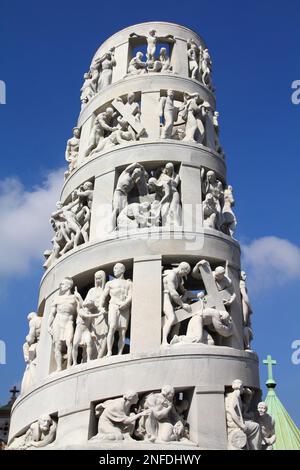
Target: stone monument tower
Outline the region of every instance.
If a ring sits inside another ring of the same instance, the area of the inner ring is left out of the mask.
[[[166,22],[148,22],[126,28],[106,40],[95,53],[80,92],[81,108],[77,124],[65,148],[68,165],[59,203],[51,215],[53,230],[52,249],[45,252],[45,273],[41,282],[37,313],[28,314],[29,330],[24,347],[26,366],[21,395],[14,404],[10,432],[10,448],[46,447],[62,449],[81,448],[164,448],[164,444],[178,448],[220,449],[233,448],[259,448],[259,424],[250,416],[260,397],[257,356],[251,349],[252,332],[250,318],[252,312],[246,286],[246,277],[240,266],[240,247],[234,236],[236,222],[232,187],[227,182],[225,156],[220,143],[218,116],[212,80],[212,60],[203,39],[186,27]]]

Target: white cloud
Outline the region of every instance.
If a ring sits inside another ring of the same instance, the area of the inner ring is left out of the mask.
[[[272,236],[267,236],[252,241],[249,245],[242,245],[243,263],[248,273],[250,286],[257,290],[269,287],[275,287],[284,284],[289,281],[300,279],[300,248],[296,245],[287,240]]]
[[[26,190],[20,181],[16,178],[6,178],[0,182],[0,210],[1,218],[0,241],[1,262],[0,263],[0,276],[9,276],[15,274],[23,274],[27,272],[32,260],[40,259],[43,264],[43,253],[45,249],[50,248],[50,241],[52,237],[52,229],[49,223],[50,214],[55,207],[55,203],[58,199],[63,182],[63,169],[59,169],[48,174],[40,186],[30,191]]]

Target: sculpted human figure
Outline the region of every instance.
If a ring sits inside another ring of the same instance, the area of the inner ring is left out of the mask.
[[[95,271],[94,277],[94,281],[95,285],[88,292],[85,301],[93,301],[99,313],[99,316],[95,318],[94,324],[94,328],[96,335],[97,340],[96,342],[98,353],[98,358],[102,358],[106,352],[107,341],[108,325],[108,320],[107,315],[100,311],[100,307],[105,286],[106,282],[106,274],[103,270]]]
[[[157,193],[161,186],[162,188],[161,194],[163,196],[159,202],[160,213],[161,217],[161,222],[162,226],[174,224],[176,226],[181,226],[181,206],[180,195],[178,189],[180,182],[180,177],[175,171],[173,163],[169,162],[164,166],[160,175],[156,183],[154,178],[148,181],[148,187],[150,182],[150,189],[154,189]]]
[[[160,50],[159,57],[159,62],[160,62],[162,66],[161,71],[166,72],[172,72],[172,67],[170,64],[170,58],[167,53],[167,49],[164,47],[163,46]]]
[[[273,450],[273,445],[276,441],[275,426],[275,420],[267,413],[268,407],[265,402],[261,402],[257,404],[258,418],[258,422],[261,428],[262,436],[262,450]]]
[[[186,124],[185,129],[185,137],[182,139],[185,141],[197,142],[202,144],[204,142],[205,134],[205,123],[207,114],[210,107],[209,103],[200,98],[198,94],[191,95],[187,93],[184,93],[184,104],[182,112],[181,110],[181,115]]]
[[[119,117],[117,120],[120,127],[116,130],[112,131],[108,136],[103,139],[99,140],[97,147],[90,153],[90,156],[105,149],[111,148],[117,145],[121,145],[126,143],[130,141],[136,140],[135,131],[130,127],[128,122]]]
[[[97,146],[99,142],[103,139],[110,133],[119,129],[117,126],[111,126],[112,122],[116,115],[112,107],[108,107],[105,111],[96,116],[91,132],[89,140],[88,147],[85,153],[85,157],[88,157],[91,153]]]
[[[137,75],[143,74],[147,73],[147,63],[143,61],[144,54],[140,51],[136,53],[136,56],[131,59],[129,63],[128,70],[128,74]]]
[[[63,368],[64,351],[66,348],[67,354],[67,369],[72,365],[72,351],[74,332],[74,327],[78,312],[82,304],[81,296],[77,292],[71,293],[75,282],[70,278],[64,278],[61,282],[59,288],[59,293],[53,301],[48,322],[48,331],[52,338],[54,346],[54,353],[56,364],[56,370],[60,372]]]
[[[213,117],[212,119],[215,132],[215,148],[216,152],[220,154],[224,159],[225,157],[225,156],[222,148],[220,143],[219,136],[219,124],[218,120],[219,116],[219,112],[218,111],[214,111]]]
[[[105,306],[108,301],[108,329],[109,327],[107,338],[107,356],[111,356],[116,331],[119,335],[118,348],[118,355],[122,354],[125,344],[125,337],[129,322],[130,317],[132,294],[132,280],[124,278],[125,266],[121,263],[117,263],[113,269],[114,279],[106,283],[102,298],[100,305],[100,309],[101,313],[105,313]]]
[[[231,280],[226,274],[225,268],[222,266],[217,266],[213,274],[216,285],[217,288],[219,292],[224,293],[223,304],[229,309],[231,308],[230,307],[235,300],[236,299],[236,295],[234,291],[233,285]]]
[[[93,80],[91,72],[90,71],[86,73],[84,73],[83,79],[84,77],[84,82],[80,90],[80,99],[82,106],[82,108],[89,102],[94,95],[95,93]]]
[[[104,54],[102,57],[95,60],[94,67],[98,69],[99,71],[98,91],[105,88],[106,87],[111,84],[112,80],[113,67],[116,65],[116,61],[114,57],[114,48],[112,48],[109,52]]]
[[[212,83],[211,76],[212,62],[207,48],[203,50],[201,57],[201,62],[200,66],[201,72],[201,77],[202,83],[212,90]]]
[[[183,420],[179,415],[174,405],[174,398],[175,392],[173,387],[169,385],[165,385],[160,392],[149,393],[142,401],[142,409],[150,414],[141,417],[138,425],[137,434],[142,437],[147,441],[158,443],[174,442],[178,441],[182,442],[190,443],[186,437],[186,431]]]
[[[208,170],[205,177],[202,171],[202,177],[204,192],[205,197],[209,193],[213,195],[216,207],[217,208],[216,227],[217,230],[221,230],[223,219],[222,211],[224,204],[224,192],[222,182],[217,178],[215,172],[212,170]]]
[[[242,396],[244,392],[244,386],[241,380],[237,379],[232,382],[232,392],[227,393],[225,399],[225,405],[228,434],[228,441],[229,449],[233,450],[246,448],[250,450],[261,450],[262,439],[260,425],[254,421],[244,418],[243,413],[243,409]]]
[[[212,194],[208,193],[205,197],[205,198],[202,205],[203,211],[203,225],[205,228],[209,228],[216,229],[217,227],[218,210],[216,204],[215,200]]]
[[[146,53],[148,62],[149,61],[154,61],[155,59],[156,47],[158,39],[159,40],[166,40],[169,42],[175,42],[174,37],[175,36],[169,35],[158,37],[156,34],[156,30],[153,29],[149,31],[149,32],[146,36],[142,35],[139,35],[135,33],[131,33],[129,37],[145,38],[147,42],[147,53]]]
[[[190,305],[184,302],[182,298],[186,291],[184,287],[184,280],[191,271],[190,265],[186,262],[181,262],[177,267],[170,270],[165,270],[162,275],[163,281],[163,312],[165,316],[163,321],[162,336],[162,345],[168,345],[168,336],[175,319],[175,309],[180,307],[189,312],[191,309]]]
[[[68,205],[63,205],[59,200],[56,205],[58,210],[51,214],[51,218],[56,221],[61,222],[60,229],[66,241],[66,243],[60,253],[62,255],[71,249],[76,248],[79,242],[81,235],[81,228],[80,224],[77,219],[76,214],[72,209],[77,205],[77,200],[73,200]]]
[[[109,441],[132,440],[132,435],[135,428],[136,420],[141,417],[148,414],[148,410],[143,411],[138,414],[131,412],[131,407],[137,404],[138,400],[138,394],[133,391],[129,391],[122,396],[122,397],[105,401],[105,402],[98,404],[95,409],[96,416],[99,416],[98,427],[98,434],[91,439],[105,441]]]
[[[222,211],[222,225],[221,227],[223,232],[233,237],[237,225],[237,221],[234,213],[232,209],[235,203],[233,195],[233,191],[232,186],[229,185],[224,191],[224,205]]]
[[[250,301],[247,287],[246,282],[247,276],[245,271],[241,271],[240,282],[240,291],[242,303],[243,318],[244,332],[244,346],[246,350],[251,350],[251,341],[253,338],[253,333],[251,325],[251,316],[253,312]]]
[[[81,234],[84,242],[86,243],[89,239],[90,220],[91,216],[91,212],[93,197],[94,192],[93,183],[87,180],[79,189],[74,191],[74,196],[78,202],[76,213],[76,219],[81,227]]]
[[[94,324],[94,320],[101,315],[98,311],[95,303],[91,300],[86,300],[82,303],[82,307],[79,309],[76,322],[76,326],[73,343],[73,348],[72,352],[73,360],[73,365],[76,365],[78,362],[78,348],[81,347],[83,352],[82,362],[88,362],[97,358],[97,350],[95,342],[97,338],[95,329]]]
[[[29,323],[29,331],[24,344],[23,347],[24,361],[25,359],[26,367],[21,386],[21,393],[25,393],[28,388],[35,382],[36,374],[36,370],[37,348],[40,336],[42,317],[39,317],[36,312],[32,312],[28,314],[27,319]]]
[[[189,66],[190,74],[191,78],[196,79],[200,78],[199,77],[199,62],[201,54],[201,45],[199,48],[198,46],[192,38],[188,43],[188,52]]]
[[[45,447],[50,444],[55,440],[56,436],[56,431],[57,425],[53,419],[48,415],[42,415],[36,422],[32,423],[26,433],[22,436],[14,439],[9,447],[11,449],[25,450],[32,447],[36,448]]]
[[[120,230],[127,230],[125,231],[141,228],[145,228],[151,226],[151,204],[148,202],[141,203],[132,203],[126,206],[120,213],[117,219],[117,228]]]
[[[174,97],[175,95],[173,90],[167,90],[167,97],[160,97],[159,114],[160,118],[163,125],[161,133],[161,139],[168,139],[172,138],[173,128],[174,124],[178,117],[179,109],[175,106],[174,101]]]
[[[117,220],[118,216],[123,209],[127,206],[128,202],[128,195],[135,185],[138,185],[139,180],[144,178],[144,168],[138,163],[133,163],[123,170],[121,174],[118,179],[116,188],[114,192],[112,207],[111,231],[115,230],[117,226]]]
[[[69,163],[69,168],[67,173],[66,176],[68,176],[76,169],[78,161],[79,148],[80,140],[80,129],[74,126],[73,131],[73,137],[67,141],[65,156],[66,161]]]

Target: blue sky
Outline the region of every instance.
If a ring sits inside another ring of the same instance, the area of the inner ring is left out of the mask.
[[[299,133],[300,107],[291,103],[291,83],[300,78],[299,46],[300,40],[300,3],[296,0],[286,2],[266,0],[238,1],[192,1],[175,7],[171,1],[144,3],[128,0],[109,2],[91,0],[85,4],[76,0],[43,2],[31,0],[25,2],[1,0],[0,35],[0,79],[7,83],[7,105],[0,105],[0,149],[2,160],[0,171],[0,206],[2,218],[0,233],[0,306],[0,339],[7,344],[7,365],[0,365],[0,403],[7,401],[9,388],[21,379],[24,367],[22,352],[23,340],[27,332],[26,314],[36,308],[39,281],[42,273],[42,252],[49,247],[51,233],[48,227],[48,219],[60,186],[66,140],[76,122],[80,108],[79,95],[83,75],[95,50],[111,34],[128,25],[151,20],[164,20],[183,24],[197,31],[207,42],[214,63],[214,80],[220,114],[221,141],[227,156],[228,179],[234,188],[238,221],[237,237],[245,247],[244,266],[249,272],[250,293],[254,309],[255,349],[262,360],[270,352],[278,361],[275,371],[279,396],[299,426],[300,422],[299,388],[300,384],[300,366],[293,365],[291,343],[300,337],[299,314],[300,247],[299,236]],[[261,375],[263,389],[266,376],[265,365]]]

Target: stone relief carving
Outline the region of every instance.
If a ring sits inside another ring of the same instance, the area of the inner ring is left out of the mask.
[[[135,429],[136,421],[141,417],[150,414],[150,410],[144,410],[138,413],[135,413],[131,411],[132,406],[137,404],[138,400],[138,394],[133,391],[129,391],[122,396],[121,398],[111,399],[97,405],[95,411],[96,416],[99,417],[98,426],[98,434],[92,438],[93,440],[110,441],[133,440],[132,436]]]
[[[46,261],[43,266],[47,268],[61,256],[70,250],[77,247],[80,244],[88,242],[89,238],[91,211],[93,196],[93,183],[88,181],[87,181],[78,189],[73,192],[71,197],[72,201],[64,205],[59,200],[57,204],[57,210],[51,214],[50,222],[54,231],[54,236],[52,240],[52,251],[46,251],[44,254]]]
[[[37,352],[37,348],[40,336],[42,317],[39,317],[36,312],[31,312],[27,317],[29,324],[29,331],[23,346],[23,351],[26,367],[22,381],[21,388],[21,394],[25,393],[36,381],[36,370]]]
[[[55,440],[56,436],[56,431],[57,425],[55,421],[48,415],[42,415],[37,421],[31,424],[31,425],[24,435],[15,438],[9,446],[9,449],[26,450],[32,448],[38,448],[45,447],[51,444]]]
[[[74,281],[70,278],[66,278],[61,281],[58,294],[53,300],[48,322],[48,331],[52,339],[54,350],[54,355],[56,366],[56,371],[60,371],[64,368],[69,368],[72,364],[73,343],[75,327],[74,327],[79,311],[82,306],[82,299],[79,293],[75,289],[73,293]],[[65,358],[66,357],[67,361],[65,364]]]
[[[81,362],[89,362],[97,357],[97,350],[96,343],[97,337],[95,329],[93,320],[101,315],[98,310],[93,300],[86,300],[82,303],[82,307],[78,311],[76,322],[76,327],[73,342],[72,356],[73,358],[73,365],[76,365],[78,362],[78,349],[80,345],[82,351],[82,355]]]
[[[155,30],[151,30],[146,36],[140,35],[135,34],[137,33],[131,33],[130,36],[132,38],[139,38],[147,41],[147,45],[146,62],[143,61],[144,54],[140,51],[137,52],[135,56],[130,60],[128,68],[128,75],[138,75],[146,73],[157,72],[161,72],[168,73],[172,72],[172,67],[170,63],[170,59],[167,53],[167,49],[165,47],[161,47],[159,52],[159,56],[156,58],[156,50],[158,41],[162,41],[164,40],[170,44],[175,42],[173,35],[169,35],[162,37],[158,37]]]
[[[173,387],[169,385],[165,385],[160,392],[153,392],[143,397],[139,404],[139,408],[144,414],[139,420],[136,434],[139,438],[149,442],[160,443],[170,442],[184,444],[193,444],[188,438],[188,433],[185,421],[180,415],[175,407],[174,400],[175,392]]]
[[[201,79],[202,83],[206,86],[212,91],[214,91],[213,88],[211,76],[212,68],[212,62],[207,48],[202,51],[202,52],[200,60],[200,69]]]
[[[196,142],[202,144],[204,143],[206,126],[206,118],[208,111],[210,107],[209,103],[200,98],[198,94],[191,95],[187,93],[184,93],[184,102],[180,114],[185,124],[185,136],[182,141]]]
[[[119,398],[109,399],[95,406],[95,417],[99,417],[97,434],[91,440],[110,441],[144,441],[158,444],[171,442],[190,445],[193,444],[189,439],[189,435],[188,426],[184,417],[186,411],[189,407],[189,400],[183,400],[180,401],[175,399],[175,389],[169,385],[164,385],[161,391],[151,392],[146,394],[140,398],[138,394],[134,391],[129,391]]]
[[[192,39],[191,38],[187,44],[188,50],[189,72],[191,78],[199,80],[200,76],[200,58],[202,54],[202,50],[201,46],[198,46],[194,40]]]
[[[201,343],[211,345],[220,344],[222,337],[226,338],[232,336],[233,332],[233,326],[230,314],[230,307],[236,298],[231,281],[227,275],[223,266],[218,266],[213,272],[207,260],[201,260],[195,266],[192,271],[192,277],[203,281],[207,293],[201,291],[196,295],[188,291],[184,293],[185,297],[192,302],[185,311],[181,307],[174,312],[173,320],[173,324],[177,324],[186,319],[190,318],[185,335],[180,335],[174,334],[169,344],[176,345],[196,343]]]
[[[161,138],[164,139],[171,139],[173,135],[173,129],[175,121],[177,121],[178,115],[180,109],[174,104],[174,98],[175,94],[173,90],[167,90],[167,97],[161,96],[159,106],[159,114],[162,125]]]
[[[244,345],[245,349],[250,351],[252,350],[251,345],[251,341],[253,338],[253,332],[251,324],[251,316],[253,312],[252,309],[248,293],[246,282],[247,276],[245,271],[241,271],[240,280],[240,292],[242,303],[243,318],[244,334]]]
[[[240,450],[244,449],[255,450],[260,450],[262,445],[262,434],[260,424],[254,421],[252,417],[248,412],[249,400],[252,396],[251,390],[245,388],[241,380],[237,379],[232,382],[232,391],[226,394],[225,399],[226,418],[228,435],[228,449],[233,450]],[[245,403],[242,401],[246,395]]]
[[[118,355],[122,354],[125,344],[125,336],[128,328],[131,310],[132,288],[132,280],[124,278],[125,271],[125,267],[122,263],[118,263],[113,267],[114,279],[106,283],[100,303],[100,312],[104,314],[108,314],[107,355],[108,356],[112,356],[112,350],[116,331],[119,335],[118,348]]]
[[[68,169],[65,173],[65,178],[66,178],[77,168],[78,162],[79,147],[80,141],[80,129],[74,126],[73,131],[73,137],[68,140],[67,143],[65,154],[65,158],[69,165]]]
[[[233,237],[237,224],[236,217],[232,209],[234,205],[233,189],[230,185],[224,188],[222,182],[217,177],[214,171],[210,170],[206,172],[203,168],[201,172],[203,193],[204,199],[202,204],[203,216],[203,226],[207,228],[212,228],[222,232],[229,236]]]
[[[275,420],[267,413],[268,407],[265,402],[260,402],[257,406],[258,416],[257,420],[261,428],[262,438],[262,443],[261,450],[273,450],[273,445],[276,441],[275,426]]]

